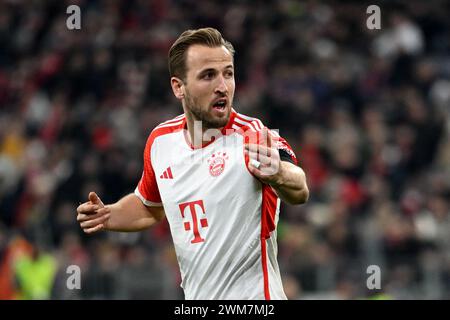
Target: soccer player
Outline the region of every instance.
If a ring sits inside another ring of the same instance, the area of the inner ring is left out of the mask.
[[[274,131],[268,129],[257,119],[240,114],[232,107],[235,88],[233,47],[215,28],[204,28],[183,32],[169,50],[169,67],[171,86],[175,97],[181,101],[184,113],[159,125],[150,133],[144,151],[142,176],[134,192],[112,204],[105,205],[95,192],[89,192],[88,200],[77,208],[77,219],[85,233],[89,234],[100,230],[121,231],[137,231],[145,229],[167,217],[182,277],[182,284],[186,299],[286,299],[277,262],[276,226],[279,218],[280,199],[292,204],[301,204],[307,201],[309,194],[304,171],[297,165],[297,159],[289,144]]]

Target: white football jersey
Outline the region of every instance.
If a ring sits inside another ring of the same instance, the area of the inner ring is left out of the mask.
[[[134,193],[148,206],[163,206],[169,223],[182,278],[181,286],[187,299],[286,299],[282,284],[277,258],[276,226],[278,221],[280,200],[270,186],[263,184],[248,171],[248,158],[244,153],[244,145],[246,134],[259,132],[263,127],[261,121],[239,114],[233,109],[228,124],[212,142],[199,148],[193,148],[186,138],[186,120],[183,114],[156,127],[149,136],[144,152],[144,168],[142,177]],[[271,131],[277,142],[278,148],[286,150],[292,158],[293,162],[298,163],[289,144],[275,132]]]

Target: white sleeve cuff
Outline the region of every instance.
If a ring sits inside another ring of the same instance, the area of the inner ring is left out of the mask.
[[[134,194],[142,201],[144,205],[151,207],[159,207],[164,205],[160,202],[153,202],[149,201],[146,199],[144,197],[139,191],[138,187],[135,188]]]

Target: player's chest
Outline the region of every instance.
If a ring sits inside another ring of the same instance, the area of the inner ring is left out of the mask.
[[[163,198],[186,198],[193,194],[209,194],[220,193],[231,188],[239,189],[239,186],[247,179],[252,179],[245,165],[244,150],[242,140],[229,138],[217,141],[201,149],[192,150],[181,144],[174,144],[169,152],[155,154],[152,160],[153,167],[160,192]]]

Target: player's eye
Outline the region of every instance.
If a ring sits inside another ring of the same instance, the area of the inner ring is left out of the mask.
[[[215,74],[213,74],[215,73],[211,71],[209,72],[205,72],[207,73],[203,74],[202,79],[208,80],[213,79]]]
[[[225,72],[225,77],[230,78],[232,78],[234,74],[232,70],[229,70]]]

